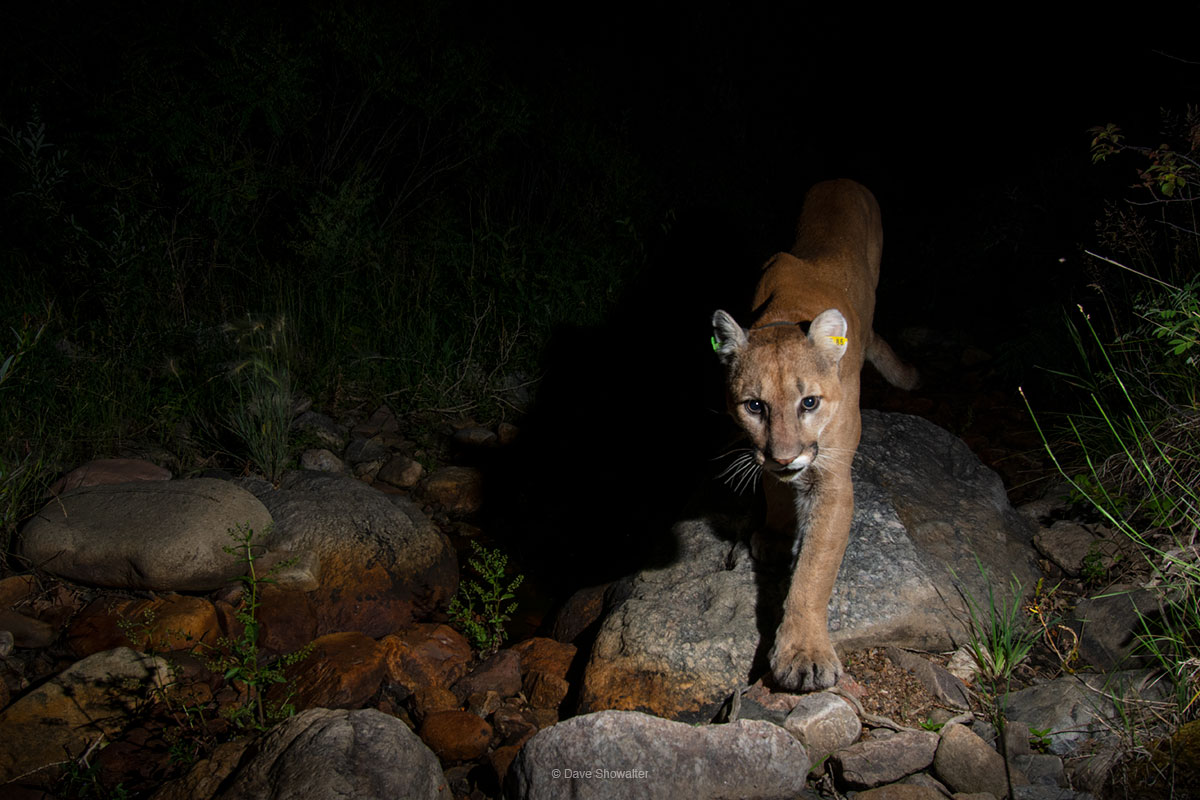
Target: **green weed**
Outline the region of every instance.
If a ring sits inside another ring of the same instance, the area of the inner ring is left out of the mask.
[[[475,649],[483,656],[495,653],[507,637],[506,626],[517,607],[515,592],[523,581],[524,575],[518,575],[508,581],[508,558],[497,549],[488,549],[474,541],[470,542],[476,557],[468,559],[468,565],[481,581],[467,580],[461,583],[458,592],[451,601],[448,612],[452,623],[459,627]]]

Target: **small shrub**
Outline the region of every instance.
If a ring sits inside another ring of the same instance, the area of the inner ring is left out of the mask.
[[[468,565],[482,582],[471,580],[463,581],[449,607],[449,615],[452,623],[459,627],[475,649],[483,656],[495,653],[507,637],[506,626],[516,609],[515,592],[525,577],[517,574],[511,581],[507,580],[508,558],[497,549],[491,550],[472,540],[471,545],[476,557],[468,559]]]

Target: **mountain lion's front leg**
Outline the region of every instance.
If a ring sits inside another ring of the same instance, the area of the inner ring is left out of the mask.
[[[834,685],[842,673],[842,667],[830,641],[827,624],[827,608],[846,546],[853,513],[853,493],[849,470],[825,474],[812,490],[807,526],[784,606],[784,612],[770,656],[770,664],[776,683],[784,689],[807,691],[825,689]]]

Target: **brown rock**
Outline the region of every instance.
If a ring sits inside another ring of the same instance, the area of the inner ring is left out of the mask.
[[[501,422],[497,427],[497,432],[498,441],[501,446],[506,446],[512,444],[517,438],[519,434],[519,428],[514,424],[507,422]]]
[[[0,580],[0,609],[11,609],[27,601],[37,590],[37,583],[32,575],[15,575]]]
[[[421,739],[442,761],[466,761],[478,758],[486,752],[493,734],[491,726],[477,715],[467,711],[444,711],[431,714],[421,726],[419,734]]]
[[[115,458],[93,460],[69,472],[53,484],[47,491],[46,496],[55,496],[67,490],[87,486],[114,484],[137,481],[158,481],[169,480],[173,477],[170,471],[151,462],[139,459]]]
[[[535,637],[518,643],[510,649],[519,656],[522,674],[526,675],[530,672],[538,672],[560,678],[566,677],[577,652],[577,648],[573,645],[542,637]]]
[[[57,636],[57,630],[50,625],[37,619],[12,611],[0,609],[0,630],[11,632],[16,647],[29,648],[43,648],[49,646]]]
[[[259,647],[264,655],[281,655],[298,651],[317,638],[317,617],[308,593],[268,585],[261,589],[257,614],[259,629]]]
[[[439,469],[427,478],[424,487],[424,495],[427,501],[440,504],[447,514],[454,516],[467,516],[478,512],[482,506],[483,498],[483,486],[482,473],[474,468],[458,466],[447,466]]]
[[[372,637],[384,636],[411,625],[415,614],[413,602],[409,596],[395,592],[395,582],[387,567],[378,563],[363,564],[356,555],[336,553],[324,556],[321,565],[321,585],[310,597],[317,619],[317,631],[320,635],[349,631],[361,631]]]
[[[503,701],[496,691],[488,691],[471,694],[467,699],[467,710],[483,718],[488,718],[495,712],[502,707]]]
[[[535,708],[558,709],[569,692],[570,686],[566,680],[555,675],[538,671],[530,671],[526,676],[523,686],[524,692],[531,706]]]
[[[605,605],[605,596],[609,583],[597,586],[584,588],[575,592],[556,613],[551,632],[553,639],[562,642],[573,642],[586,630],[597,624],[603,614]]]
[[[145,600],[118,599],[114,598],[96,600],[80,612],[67,631],[68,643],[73,653],[83,656],[118,647],[129,647],[148,652],[165,652],[192,649],[202,644],[215,644],[222,634],[217,613],[212,602],[200,597],[173,594]]]
[[[492,447],[498,444],[498,434],[486,428],[478,426],[469,426],[458,430],[453,435],[453,439],[456,444],[466,447],[480,448],[485,447]]]
[[[559,722],[559,717],[557,711],[553,709],[549,709],[531,708],[528,713],[528,717],[536,726],[539,731],[552,726]]]
[[[230,775],[237,766],[250,743],[250,738],[217,744],[209,757],[193,764],[186,774],[164,785],[152,796],[152,800],[191,800],[214,797],[223,780]]]
[[[383,648],[371,638],[359,632],[343,632],[323,636],[314,641],[311,655],[288,669],[288,674],[294,683],[295,694],[292,700],[298,710],[310,708],[357,708],[363,705],[379,688],[386,674]],[[278,687],[270,693],[276,699],[282,699],[283,690]]]
[[[450,687],[466,674],[471,657],[470,646],[462,635],[445,624],[423,623],[385,637],[380,641],[384,650],[388,677],[391,682],[403,686],[413,693],[425,686]]]
[[[432,714],[443,711],[460,710],[460,705],[456,696],[447,688],[435,685],[422,687],[412,694],[410,701],[414,716],[418,721],[422,721]]]
[[[520,658],[511,650],[506,649],[499,651],[474,668],[468,675],[457,682],[452,688],[455,694],[465,699],[472,694],[494,691],[502,698],[512,697],[521,691],[522,685],[520,670]]]
[[[416,485],[424,475],[424,467],[417,461],[407,456],[400,454],[396,454],[380,469],[376,476],[376,481],[381,481],[392,486],[404,489],[409,489]]]
[[[510,703],[503,706],[495,711],[492,717],[492,723],[496,731],[504,741],[504,743],[509,745],[522,743],[538,731],[538,725],[526,716],[519,707]]]
[[[498,785],[503,786],[505,777],[512,762],[520,749],[520,745],[505,745],[497,748],[488,754],[488,762]]]
[[[169,669],[164,659],[144,656],[127,648],[121,648],[89,656],[76,663],[59,675],[27,693],[0,712],[0,785],[22,775],[27,783],[52,782],[57,766],[84,753],[98,738],[115,736],[126,725],[130,713],[154,695],[154,688],[167,684]]]
[[[353,433],[368,438],[384,433],[395,433],[399,428],[399,423],[391,409],[385,405],[381,405],[371,415],[368,419],[354,426]]]
[[[1008,793],[1008,781],[1003,757],[986,742],[964,725],[952,724],[942,729],[933,764],[937,777],[955,793],[972,793],[987,792],[997,797],[1005,797]],[[1028,780],[1014,767],[1011,772],[1013,786],[1028,785]]]

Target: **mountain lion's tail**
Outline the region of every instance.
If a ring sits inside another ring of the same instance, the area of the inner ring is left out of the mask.
[[[920,376],[916,369],[899,358],[889,345],[876,333],[872,332],[872,336],[870,344],[866,350],[865,356],[883,376],[887,381],[896,387],[911,391],[920,384]]]

